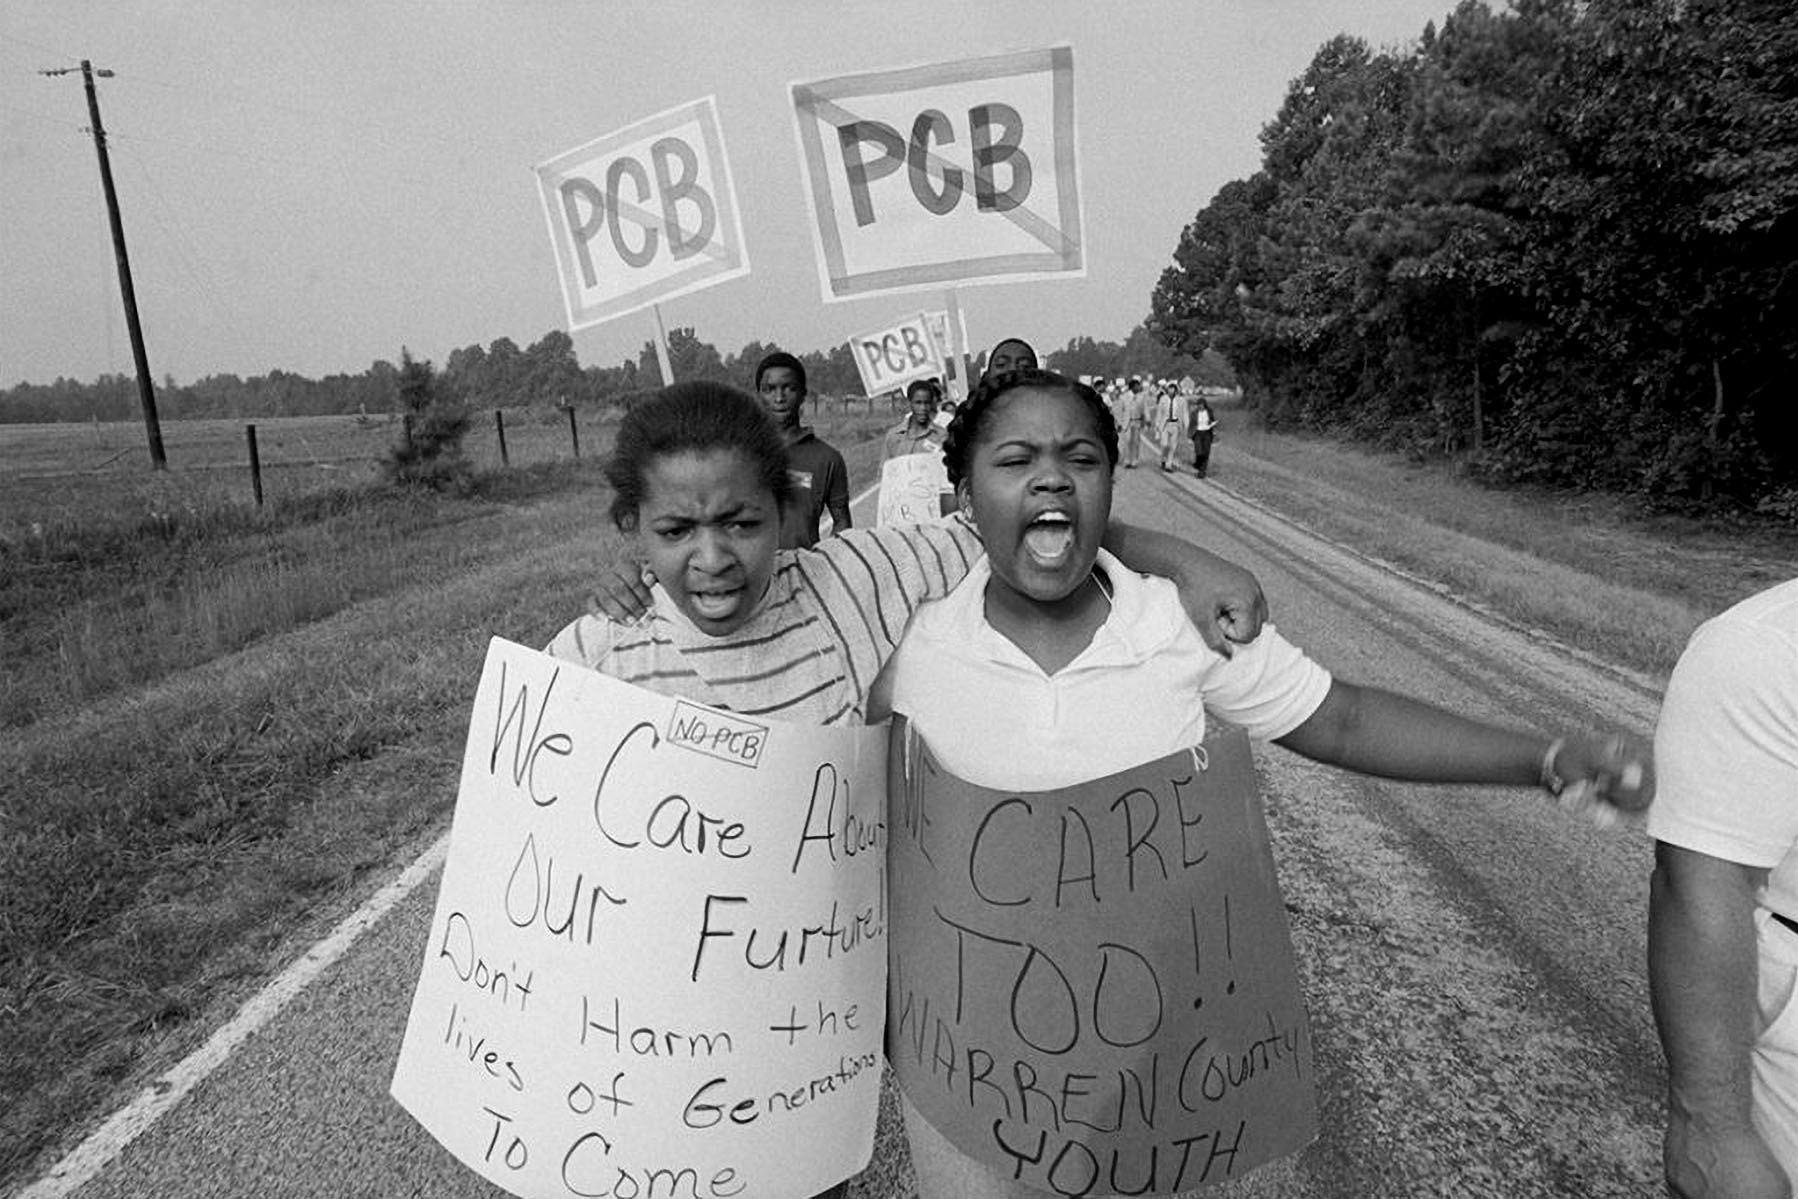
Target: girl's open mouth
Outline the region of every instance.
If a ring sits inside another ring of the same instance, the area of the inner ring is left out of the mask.
[[[1024,528],[1023,539],[1026,550],[1041,566],[1054,567],[1062,565],[1071,555],[1075,539],[1074,525],[1066,513],[1050,512],[1037,517]]]
[[[689,599],[695,613],[707,619],[714,620],[721,619],[730,615],[735,611],[742,593],[742,587],[726,590],[717,590],[704,592],[692,591],[688,593]]]

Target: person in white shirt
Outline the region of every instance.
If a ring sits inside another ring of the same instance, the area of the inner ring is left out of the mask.
[[[1143,383],[1140,377],[1132,376],[1121,398],[1117,413],[1117,420],[1122,440],[1120,448],[1122,463],[1126,468],[1134,468],[1139,461],[1141,437],[1144,425],[1149,416],[1149,398],[1143,390]]]
[[[1183,405],[1178,397],[1173,383],[1164,381],[1159,387],[1154,402],[1154,423],[1161,448],[1161,467],[1164,472],[1174,472],[1180,437],[1180,429]]]
[[[1335,678],[1268,626],[1257,640],[1225,661],[1186,629],[1174,593],[1157,580],[1135,575],[1099,548],[1099,536],[1109,518],[1118,447],[1116,427],[1099,396],[1075,380],[1039,370],[984,383],[957,414],[944,449],[949,476],[988,553],[946,598],[921,605],[871,698],[870,715],[903,714],[941,768],[975,786],[1024,792],[1069,787],[1195,746],[1204,738],[1208,707],[1258,738],[1361,773],[1406,780],[1561,787],[1605,813],[1643,808],[1653,793],[1646,750],[1621,738],[1549,737],[1491,726],[1403,696]],[[923,1199],[1037,1195],[1017,1164],[994,1155],[978,1161],[934,1128],[907,1102],[906,1129]]]
[[[1656,1020],[1668,1064],[1668,1122],[1663,1158],[1670,1192],[1684,1199],[1785,1199],[1798,1181],[1798,580],[1789,580],[1750,597],[1698,627],[1672,672],[1657,725],[1654,750],[1661,791],[1649,815],[1648,833],[1657,840],[1649,919],[1649,973]]]

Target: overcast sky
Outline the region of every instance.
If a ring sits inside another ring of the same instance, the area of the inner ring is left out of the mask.
[[[401,346],[440,364],[452,348],[508,336],[522,347],[566,323],[552,250],[531,167],[551,156],[677,104],[715,94],[752,263],[751,275],[662,305],[669,326],[689,325],[727,354],[756,337],[800,351],[822,348],[920,307],[916,297],[872,297],[828,305],[821,300],[787,84],[829,76],[1064,43],[1072,46],[1088,265],[1085,279],[962,287],[959,294],[974,347],[1017,333],[1049,351],[1080,332],[1120,341],[1141,318],[1182,228],[1222,185],[1257,168],[1259,131],[1321,41],[1345,31],[1380,46],[1409,44],[1452,0],[1210,0],[990,2],[983,0],[742,0],[705,4],[664,0],[282,1],[9,0],[0,11],[0,386],[133,370],[80,75],[39,75],[87,59],[116,73],[98,84],[151,367],[157,380],[282,369],[316,377],[398,357]],[[641,312],[574,334],[582,363],[605,366],[634,355],[654,329]]]

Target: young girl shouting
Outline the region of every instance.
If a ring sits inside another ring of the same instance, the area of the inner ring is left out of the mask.
[[[921,606],[876,691],[873,714],[903,713],[941,768],[967,783],[1011,796],[1063,788],[1153,762],[1204,740],[1207,707],[1249,732],[1316,760],[1381,777],[1432,782],[1572,786],[1598,801],[1633,811],[1646,806],[1652,794],[1645,752],[1619,738],[1549,737],[1487,725],[1403,696],[1335,678],[1270,628],[1226,661],[1190,633],[1169,587],[1123,568],[1099,543],[1110,513],[1118,446],[1116,424],[1098,395],[1082,383],[1034,370],[985,381],[956,415],[944,446],[948,475],[987,552],[948,598]],[[906,1101],[907,1133],[924,1198],[1039,1195],[1000,1154],[976,1160],[932,1126]],[[966,846],[938,846],[938,860],[962,861]],[[1092,1194],[1109,1193],[1100,1177]]]

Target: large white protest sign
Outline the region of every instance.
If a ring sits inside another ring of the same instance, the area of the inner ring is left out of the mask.
[[[1084,275],[1085,260],[1075,148],[1072,49],[1065,46],[947,63],[839,77],[790,85],[807,193],[812,215],[824,299],[831,300],[965,282]]]
[[[928,314],[919,312],[894,324],[850,338],[848,344],[861,377],[866,394],[872,396],[899,389],[915,380],[939,376],[943,373],[943,355],[938,346]]]
[[[749,273],[749,264],[738,209],[713,98],[707,97],[667,111],[560,154],[535,168],[571,328],[580,329]]]
[[[801,727],[745,717],[660,696],[496,638],[475,699],[449,853],[391,1093],[458,1159],[516,1196],[678,1195],[692,1199],[784,1199],[816,1193],[863,1168],[871,1153],[880,1071],[885,953],[885,730]]]

